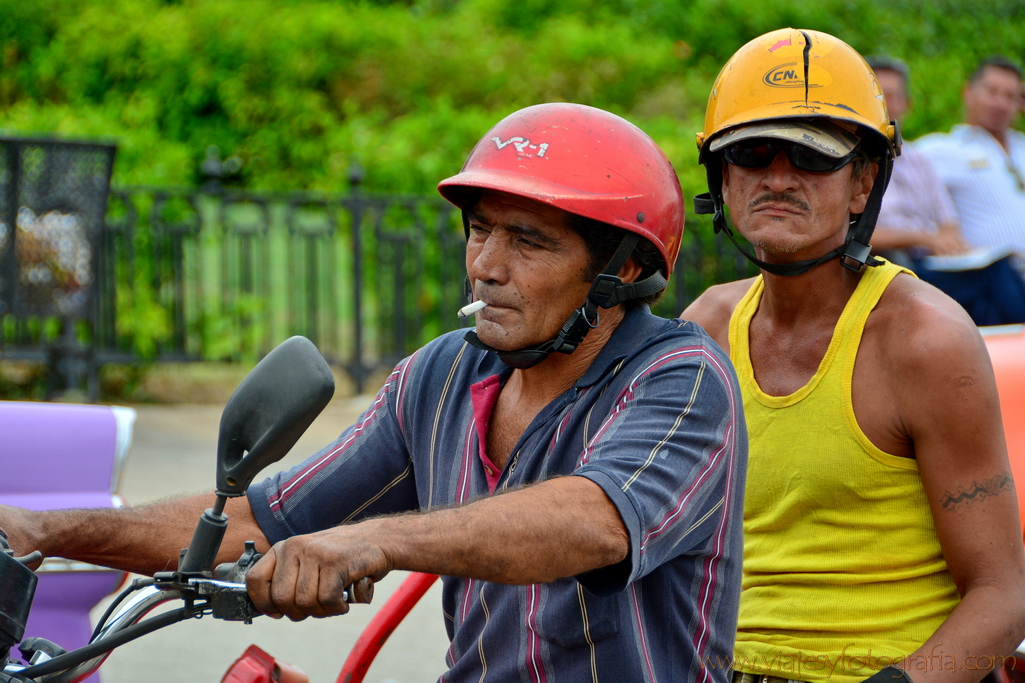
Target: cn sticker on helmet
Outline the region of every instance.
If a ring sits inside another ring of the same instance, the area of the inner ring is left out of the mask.
[[[509,145],[512,144],[520,156],[524,156],[531,157],[536,156],[540,158],[544,156],[548,148],[548,143],[531,144],[530,140],[517,136],[504,141],[499,137],[495,136],[492,140],[500,150]],[[533,150],[537,150],[536,154]]]
[[[762,81],[767,85],[775,87],[804,87],[804,80],[803,76],[804,68],[795,62],[791,62],[775,66],[764,74]]]
[[[795,62],[790,62],[783,64],[777,65],[765,73],[762,79],[765,84],[773,87],[786,88],[805,88],[805,82],[804,67]],[[808,68],[808,80],[807,87],[814,88],[829,85],[832,81],[832,77],[829,72],[815,64],[810,64]]]

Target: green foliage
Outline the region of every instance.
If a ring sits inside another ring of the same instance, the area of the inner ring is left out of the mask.
[[[496,121],[519,108],[544,101],[573,101],[609,109],[637,123],[655,139],[673,162],[687,198],[705,190],[705,173],[698,163],[693,134],[701,128],[709,87],[725,60],[745,42],[765,32],[788,25],[831,32],[864,53],[887,53],[904,59],[911,68],[912,109],[903,126],[906,139],[948,128],[961,118],[960,85],[979,58],[997,52],[1025,62],[1025,4],[1018,0],[563,0],[36,0],[0,0],[0,127],[11,132],[116,140],[119,146],[114,178],[115,185],[189,186],[204,182],[199,167],[211,145],[244,163],[236,181],[257,189],[345,192],[357,168],[367,191],[432,193],[438,181],[458,171],[468,151]],[[152,283],[168,277],[142,261],[135,271],[118,274],[118,331],[143,358],[157,355],[171,333],[169,301]],[[261,301],[244,297],[220,307],[206,302],[186,333],[212,358],[253,357],[267,328],[228,320],[261,320]],[[426,311],[442,296],[441,282],[430,280],[416,294]],[[42,321],[31,321],[18,334],[54,335]],[[709,235],[690,213],[687,240]],[[144,254],[148,236],[140,232],[134,249]],[[434,321],[424,321],[423,334],[435,333]]]
[[[161,307],[154,297],[151,289],[143,282],[139,281],[132,287],[118,287],[117,295],[119,312],[117,320],[118,333],[132,339],[134,352],[139,358],[147,359],[155,357],[161,343],[170,339],[171,325],[168,311]]]
[[[432,194],[438,181],[458,171],[469,150],[496,121],[519,108],[545,101],[574,101],[608,109],[635,122],[655,139],[673,162],[688,199],[705,190],[705,171],[698,165],[694,137],[701,128],[709,89],[721,66],[740,45],[765,32],[788,25],[831,32],[866,54],[886,53],[904,59],[910,65],[912,108],[902,127],[906,140],[949,127],[961,119],[960,85],[979,59],[995,52],[1025,62],[1025,2],[1011,0],[441,0],[0,0],[0,127],[7,132],[116,140],[119,146],[114,178],[115,185],[189,186],[203,182],[199,167],[211,145],[244,163],[237,181],[257,189],[343,192],[358,168],[366,191]],[[185,334],[210,359],[255,359],[273,328],[267,320],[283,303],[247,293],[228,301],[219,296],[198,302]],[[165,290],[171,266],[140,261],[117,275],[117,326],[124,345],[143,358],[152,358],[171,342],[173,308]],[[698,291],[717,276],[709,228],[689,213],[685,247],[694,246],[678,276]],[[432,311],[447,294],[432,265],[441,262],[440,244],[429,244],[425,254],[428,274],[408,298],[423,311]],[[56,338],[55,322],[35,319],[17,323],[10,316],[0,322],[1,340]],[[0,395],[35,396],[46,377],[34,370],[0,371]],[[179,203],[163,207],[163,221],[187,222],[191,214]],[[418,329],[424,340],[442,330],[442,323],[426,314]],[[153,235],[139,230],[132,247],[137,254],[151,253]],[[208,270],[216,265],[216,243],[199,242]],[[221,284],[215,272],[196,272],[211,283],[212,292]],[[666,300],[662,313],[673,314],[682,302]],[[139,205],[140,217],[154,207]]]
[[[766,31],[788,25],[831,31],[864,53],[890,53],[911,65],[913,108],[904,128],[907,139],[950,126],[960,118],[959,85],[978,58],[998,51],[1020,60],[1025,56],[1025,5],[1018,0],[777,0],[461,0],[85,0],[0,0],[0,126],[10,131],[118,140],[115,184],[193,185],[202,180],[197,170],[209,145],[243,160],[243,180],[255,188],[343,191],[356,164],[364,168],[365,190],[430,193],[437,181],[457,171],[471,146],[496,120],[520,107],[544,101],[575,101],[605,108],[628,117],[650,133],[674,161],[688,197],[704,189],[693,146],[711,82],[726,59],[743,43]]]
[[[47,377],[46,368],[40,363],[22,362],[0,360],[0,396],[4,400],[39,400],[44,397]]]
[[[219,316],[206,316],[202,322],[204,360],[226,360],[256,362],[263,348],[261,344],[264,337],[264,318],[261,314],[267,306],[267,302],[259,297],[249,294],[241,296]]]

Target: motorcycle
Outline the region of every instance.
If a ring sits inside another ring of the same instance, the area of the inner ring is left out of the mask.
[[[14,558],[4,536],[0,535],[0,641],[0,683],[67,683],[83,680],[96,670],[114,648],[177,622],[207,616],[227,621],[252,622],[259,614],[248,597],[244,574],[262,557],[250,541],[237,561],[213,566],[229,520],[223,511],[228,497],[243,496],[256,475],[267,466],[282,459],[334,395],[334,378],[324,359],[309,340],[294,336],[269,353],[249,374],[231,396],[222,413],[217,447],[215,503],[202,514],[188,548],[182,550],[177,569],[137,579],[118,595],[97,624],[88,645],[69,651],[44,638],[23,638],[38,578],[29,568],[39,563],[40,553]],[[351,603],[369,603],[373,596],[373,582],[367,577],[346,588],[346,599]],[[248,651],[232,669],[255,662],[268,671],[267,655]],[[175,600],[181,607],[147,618],[155,607]],[[22,661],[10,653],[16,644]]]

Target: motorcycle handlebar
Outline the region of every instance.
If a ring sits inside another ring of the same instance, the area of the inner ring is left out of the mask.
[[[106,623],[89,645],[13,672],[25,680],[43,681],[47,683],[66,683],[88,675],[97,669],[113,649],[137,638],[171,624],[194,616],[205,609],[205,605],[196,606],[189,601],[183,607],[139,623],[141,619],[153,609],[163,603],[184,597],[180,591],[169,591],[150,585],[128,599]],[[134,586],[127,591],[139,590]]]
[[[89,645],[25,667],[9,666],[5,672],[14,680],[37,681],[48,683],[67,683],[87,676],[99,668],[113,649],[154,631],[182,620],[208,614],[218,619],[249,622],[259,614],[249,597],[244,583],[201,577],[185,577],[171,573],[168,577],[136,580],[126,593],[138,591],[135,595],[121,598],[124,602],[99,626],[96,634]],[[374,585],[370,577],[364,577],[346,588],[344,598],[346,602],[370,604],[374,593]],[[178,609],[141,621],[155,607],[175,599],[184,600],[185,605]]]

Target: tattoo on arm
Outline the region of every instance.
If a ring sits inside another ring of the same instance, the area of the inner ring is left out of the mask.
[[[941,504],[944,509],[953,510],[963,507],[967,507],[976,502],[998,495],[1004,491],[1013,490],[1014,486],[1013,478],[1010,473],[1004,472],[981,482],[973,481],[971,486],[964,489],[960,489],[955,492],[947,491],[943,494]]]

